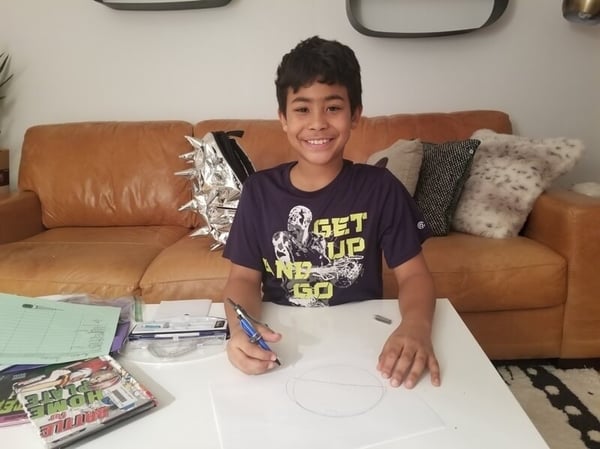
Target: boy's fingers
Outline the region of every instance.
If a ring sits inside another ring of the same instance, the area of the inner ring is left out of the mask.
[[[395,387],[402,385],[409,389],[413,388],[418,383],[424,372],[428,369],[430,372],[431,383],[435,386],[441,385],[440,374],[440,368],[436,357],[427,350],[413,348],[409,345],[405,345],[398,349],[393,349],[387,348],[380,354],[376,370],[380,371],[383,377],[390,380],[390,386]]]
[[[414,358],[414,353],[408,351],[405,346],[400,356],[396,361],[391,374],[391,378],[390,383],[392,387],[397,387],[406,382],[406,380],[408,377],[414,364],[413,360]]]
[[[272,352],[265,351],[258,346],[249,342],[250,341],[233,345],[230,340],[227,350],[228,356],[233,365],[237,367],[243,372],[247,374],[262,374],[275,366],[275,356]]]
[[[413,357],[411,361],[410,370],[404,379],[404,386],[409,389],[413,388],[416,385],[425,369],[427,360],[427,356],[419,352],[417,352]]]
[[[262,336],[265,341],[270,342],[275,342],[279,341],[282,337],[283,336],[279,333],[274,331],[268,327],[262,326],[260,326],[258,330]]]
[[[398,359],[400,355],[400,351],[390,350],[386,350],[379,356],[379,360],[377,368],[382,374],[384,378],[390,378],[395,367]]]
[[[278,342],[282,338],[281,334],[273,332],[267,334],[263,334],[263,339],[268,342]]]
[[[431,383],[435,386],[441,386],[440,369],[439,364],[437,360],[434,356],[430,356],[428,366],[430,373]]]

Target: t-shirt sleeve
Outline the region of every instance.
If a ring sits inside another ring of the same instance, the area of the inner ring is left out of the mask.
[[[238,265],[244,266],[258,271],[262,271],[262,262],[259,244],[257,236],[256,222],[253,218],[253,214],[259,209],[256,204],[256,197],[253,192],[253,182],[250,176],[244,184],[241,195],[226,243],[223,253],[223,257]]]
[[[381,217],[381,247],[387,263],[390,268],[396,267],[418,255],[422,248],[422,243],[431,236],[431,231],[418,207],[405,187],[392,175],[386,173],[385,202]]]

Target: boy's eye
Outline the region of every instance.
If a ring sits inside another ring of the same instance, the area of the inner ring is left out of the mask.
[[[308,108],[306,107],[296,107],[298,108],[294,108],[294,111],[298,113],[304,113],[308,112]]]
[[[341,106],[336,105],[332,105],[327,108],[328,110],[333,112],[338,111],[342,109]]]

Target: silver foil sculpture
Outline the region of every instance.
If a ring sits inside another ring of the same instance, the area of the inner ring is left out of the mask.
[[[208,133],[201,139],[185,136],[195,150],[179,156],[194,167],[178,172],[174,174],[188,177],[192,184],[192,199],[178,209],[182,211],[193,210],[203,218],[206,224],[190,234],[192,236],[204,236],[209,235],[216,241],[209,249],[213,251],[222,248],[226,243],[241,193],[243,183],[248,175],[254,172],[254,168],[244,152],[232,136],[242,137],[243,132],[236,131],[230,132],[217,131]]]

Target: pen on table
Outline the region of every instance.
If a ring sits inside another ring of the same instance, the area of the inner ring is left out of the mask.
[[[240,325],[249,338],[252,343],[256,343],[263,349],[267,351],[272,352],[272,351],[260,333],[256,330],[252,324],[252,320],[258,323],[258,321],[251,317],[241,306],[237,304],[229,298],[226,299],[234,309],[238,318],[240,322]],[[276,365],[281,365],[280,361],[277,357],[274,362],[278,364]]]
[[[35,304],[26,303],[21,305],[23,306],[21,307],[28,309],[51,310],[59,310],[59,309],[51,307],[37,305]]]

